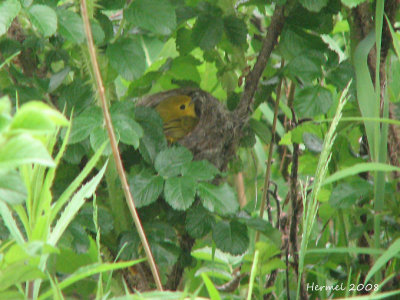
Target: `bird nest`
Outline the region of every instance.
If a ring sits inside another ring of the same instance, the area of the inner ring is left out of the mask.
[[[138,100],[137,105],[141,106],[154,107],[167,98],[178,95],[186,95],[190,97],[194,100],[196,113],[199,117],[199,121],[196,127],[184,137],[177,142],[189,149],[194,154],[194,159],[199,160],[206,159],[215,165],[219,169],[224,171],[230,159],[234,154],[241,135],[242,122],[234,112],[230,112],[223,104],[210,94],[202,90],[194,88],[180,88],[146,96]]]

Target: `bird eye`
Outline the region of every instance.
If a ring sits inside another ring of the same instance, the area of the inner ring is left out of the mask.
[[[182,104],[180,107],[181,110],[184,110],[186,106],[184,105],[186,104]]]

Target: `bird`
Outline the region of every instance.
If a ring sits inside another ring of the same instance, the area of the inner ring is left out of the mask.
[[[184,137],[188,134],[195,128],[199,121],[198,115],[196,114],[195,103],[194,99],[188,95],[174,95],[165,99],[156,105],[155,109],[159,114],[163,121],[163,125],[164,133],[169,143],[173,143],[178,141]]]

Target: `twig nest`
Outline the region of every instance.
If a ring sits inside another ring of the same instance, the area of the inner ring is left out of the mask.
[[[242,124],[233,112],[228,111],[226,107],[210,94],[202,90],[193,88],[181,88],[158,93],[144,97],[139,100],[137,105],[143,106],[154,107],[164,100],[170,97],[180,95],[186,95],[192,98],[195,104],[195,110],[199,120],[197,126],[189,133],[184,137],[177,142],[188,148],[193,154],[196,160],[206,159],[215,165],[220,170],[225,169],[229,160],[235,152],[236,147],[239,141]]]

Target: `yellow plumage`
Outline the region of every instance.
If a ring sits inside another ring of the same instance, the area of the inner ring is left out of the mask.
[[[164,132],[167,138],[170,143],[175,142],[182,138],[192,131],[197,124],[199,120],[198,116],[196,114],[194,101],[189,96],[185,95],[179,95],[167,98],[158,104],[155,108],[160,115],[163,121],[164,127]]]

